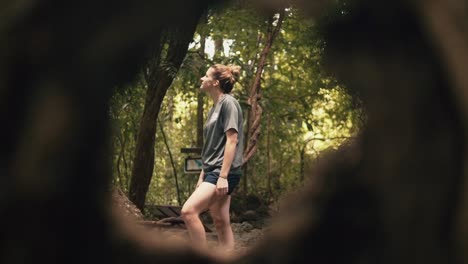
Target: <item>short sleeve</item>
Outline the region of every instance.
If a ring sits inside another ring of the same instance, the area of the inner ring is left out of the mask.
[[[239,133],[238,121],[239,123],[239,113],[238,109],[233,101],[229,100],[226,100],[223,105],[222,111],[221,115],[222,115],[223,126],[224,132],[226,132],[230,129],[235,129],[237,133],[238,131]]]

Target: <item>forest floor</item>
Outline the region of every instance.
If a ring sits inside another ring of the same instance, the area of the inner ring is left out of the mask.
[[[233,230],[235,242],[235,250],[234,250],[236,254],[243,254],[252,247],[263,237],[264,229],[258,228],[253,228],[247,221],[242,223],[232,223],[231,225]],[[188,231],[183,227],[177,228],[171,227],[173,228],[164,228],[158,229],[169,238],[174,240],[181,239],[185,241],[185,242],[189,242],[189,238]],[[204,224],[208,227],[214,231],[206,233],[208,246],[209,248],[214,249],[218,248],[218,244],[216,232],[214,226],[211,224]]]
[[[118,208],[120,213],[132,218],[146,226],[148,231],[147,235],[151,236],[153,232],[162,234],[169,239],[177,241],[189,242],[189,236],[184,224],[176,221],[175,223],[162,223],[156,219],[149,219],[143,216],[141,212],[125,195],[121,190],[113,190],[113,204]],[[235,249],[233,253],[238,254],[244,253],[255,245],[261,239],[269,227],[269,217],[246,217],[236,216],[235,214],[230,217],[234,220],[231,224],[235,241]],[[208,215],[202,215],[202,223],[212,231],[206,233],[208,246],[215,249],[218,247],[217,237],[215,228]],[[253,214],[252,210],[248,210],[246,215]]]

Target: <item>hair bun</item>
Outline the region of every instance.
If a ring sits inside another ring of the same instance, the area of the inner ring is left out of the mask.
[[[230,80],[232,84],[233,84],[239,80],[240,76],[240,71],[241,67],[236,65],[228,65],[229,68],[231,73],[231,80]]]

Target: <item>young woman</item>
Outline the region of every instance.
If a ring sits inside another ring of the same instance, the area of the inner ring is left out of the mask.
[[[202,159],[203,167],[195,190],[183,206],[181,214],[184,220],[191,239],[195,246],[206,247],[206,241],[205,230],[199,218],[200,213],[208,209],[213,220],[218,235],[219,247],[226,250],[232,250],[234,246],[234,238],[230,223],[229,211],[232,192],[240,181],[243,149],[243,117],[241,108],[238,102],[230,93],[239,76],[240,67],[215,64],[208,69],[205,76],[201,78],[200,90],[210,96],[214,104],[208,114],[207,120],[204,126],[204,144],[202,152]]]

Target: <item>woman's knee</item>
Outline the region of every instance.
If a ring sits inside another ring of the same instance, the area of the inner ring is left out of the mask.
[[[198,213],[190,206],[185,206],[185,204],[181,211],[181,216],[184,221],[187,221],[193,219],[193,217],[198,217]]]

